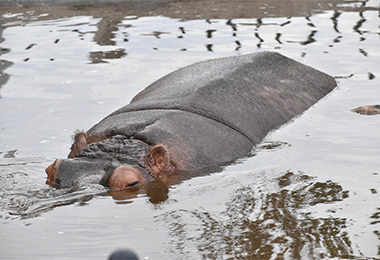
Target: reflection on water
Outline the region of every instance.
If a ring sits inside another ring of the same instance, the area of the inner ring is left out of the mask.
[[[367,1],[357,2],[355,9],[338,1],[305,2],[291,1],[286,3],[268,2],[254,2],[250,4],[236,2],[229,4],[222,1],[210,11],[208,8],[196,11],[197,15],[179,16],[177,10],[178,4],[169,1],[164,3],[154,4],[154,11],[147,12],[146,5],[137,5],[133,16],[126,16],[126,13],[131,12],[130,3],[110,5],[105,11],[96,6],[75,5],[67,10],[63,7],[50,7],[55,11],[50,14],[38,14],[40,6],[29,12],[30,20],[39,20],[40,22],[26,22],[23,13],[14,14],[8,13],[19,10],[15,7],[6,10],[2,16],[0,37],[4,29],[20,26],[33,27],[43,31],[55,34],[54,43],[57,47],[45,49],[46,53],[40,51],[38,56],[44,55],[57,56],[59,45],[67,43],[60,42],[60,37],[65,38],[68,32],[76,34],[78,38],[71,40],[78,41],[93,41],[96,45],[98,50],[89,50],[87,57],[91,63],[104,63],[108,60],[127,58],[128,53],[160,51],[197,51],[240,53],[250,51],[256,51],[274,46],[274,49],[291,48],[293,44],[298,45],[325,44],[330,48],[344,47],[347,43],[345,35],[353,30],[358,36],[360,41],[365,41],[369,37],[380,32],[373,31],[373,20],[376,16],[375,8],[371,5],[367,7]],[[32,59],[28,54],[38,47],[36,42],[40,40],[37,35],[35,39],[31,38],[24,50],[18,54],[23,56],[22,60],[29,63]],[[0,85],[4,85],[10,75],[3,72],[11,65],[13,61],[1,60],[0,65],[1,76]],[[153,13],[157,15],[167,14],[171,18],[157,16],[153,24],[151,16]],[[8,53],[11,48],[0,48],[0,56]],[[369,50],[358,48],[359,52],[366,56],[370,55]],[[315,14],[324,9],[339,9],[323,14]],[[180,2],[182,10],[193,1]],[[203,20],[202,17],[212,16],[218,10],[217,17]],[[77,16],[70,19],[62,18],[67,13]],[[58,57],[47,57],[46,61],[58,61]],[[106,11],[114,11],[120,9],[116,14],[112,15]],[[94,16],[79,16],[91,12]],[[376,77],[372,72],[368,72],[370,78]],[[343,12],[346,10],[357,10],[358,12]],[[351,28],[347,28],[347,20],[351,23]],[[48,20],[51,15],[58,20]],[[322,38],[318,35],[320,31],[324,32]],[[224,4],[229,6],[229,11],[225,8]],[[325,34],[332,29],[334,33]],[[199,7],[196,3],[193,7]]]
[[[97,259],[104,259],[116,244],[122,246],[133,243],[140,254],[152,259],[160,252],[162,257],[184,255],[183,259],[203,258],[210,259],[304,259],[341,258],[376,259],[380,254],[380,222],[378,164],[378,118],[354,114],[350,110],[356,107],[379,103],[379,18],[380,4],[378,0],[358,1],[324,0],[244,1],[167,1],[124,1],[120,3],[80,4],[73,0],[52,1],[52,7],[39,5],[42,1],[19,0],[17,7],[12,0],[0,1],[0,212],[1,220],[19,233],[1,231],[0,244],[8,248],[4,257],[11,259],[34,258],[57,258],[57,246],[72,259],[84,259],[77,253],[91,247]],[[67,154],[71,133],[78,128],[87,129],[103,117],[126,103],[149,83],[178,68],[202,60],[266,50],[274,50],[331,74],[339,81],[339,86],[316,110],[310,111],[299,125],[278,130],[286,133],[276,141],[266,140],[253,150],[250,159],[239,161],[236,166],[240,184],[234,185],[225,172],[211,174],[209,183],[198,184],[206,176],[191,179],[163,190],[164,197],[150,194],[135,199],[120,199],[120,194],[105,194],[106,190],[98,184],[74,190],[56,190],[46,186],[44,169],[53,159]],[[52,243],[38,243],[34,240],[42,221],[49,227]],[[93,210],[94,214],[76,217],[73,223],[60,217],[65,214],[76,216],[79,207],[56,207],[68,205],[85,206],[79,209]],[[255,172],[259,164],[267,166],[261,175],[270,176],[265,183],[257,184],[257,178],[243,174]],[[96,204],[101,199],[112,201],[107,213]],[[14,249],[21,237],[31,253]],[[62,230],[54,229],[57,224],[69,227],[71,236],[62,236]],[[94,223],[89,231],[83,224],[92,219]],[[159,226],[166,230],[165,235],[154,233]],[[124,224],[143,228],[123,230]],[[264,185],[274,183],[275,188],[266,190]],[[58,244],[66,240],[73,241],[71,245]],[[16,229],[23,223],[28,229]],[[113,216],[120,216],[121,221],[117,222]],[[218,178],[225,178],[224,182],[217,183]],[[146,206],[139,203],[146,198]]]
[[[167,225],[173,237],[171,243],[180,253],[186,254],[186,246],[190,243],[195,244],[201,257],[205,259],[303,259],[323,258],[327,257],[350,258],[354,257],[349,236],[345,231],[346,223],[346,218],[322,218],[314,217],[311,212],[307,210],[308,206],[341,201],[348,197],[348,191],[344,190],[339,184],[330,181],[324,182],[319,182],[304,174],[295,174],[291,172],[287,172],[277,179],[278,192],[267,194],[253,186],[245,186],[235,191],[233,196],[226,206],[226,210],[219,215],[215,216],[205,211],[197,211],[179,210],[165,214],[159,221],[162,224]]]
[[[126,55],[124,49],[116,49],[118,50],[109,51],[101,52],[103,51],[92,52],[90,53],[89,58],[90,59],[92,63],[102,63],[106,62],[105,60],[113,59],[117,59],[121,58]]]
[[[12,62],[5,60],[0,59],[0,87],[5,84],[8,80],[9,78],[9,74],[5,73],[4,71],[13,64]],[[0,47],[0,56],[5,54],[9,52],[10,51],[9,49]],[[2,36],[2,34],[4,29],[0,24],[0,45],[4,40],[4,38]]]

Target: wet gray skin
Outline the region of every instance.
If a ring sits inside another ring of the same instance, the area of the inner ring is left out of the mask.
[[[97,183],[101,182],[103,185],[108,186],[109,177],[116,168],[126,164],[140,169],[142,173],[148,175],[144,177],[149,179],[149,174],[142,168],[143,164],[143,157],[147,149],[147,145],[141,141],[125,139],[123,136],[115,136],[101,142],[89,144],[76,154],[75,158],[64,160],[58,160],[50,166],[60,171],[53,177],[49,177],[47,183],[50,185],[61,188],[65,188],[79,186],[83,183]],[[52,169],[47,170],[48,174]],[[133,186],[134,182],[129,185]]]
[[[176,178],[176,172],[201,172],[211,167],[229,163],[248,154],[254,145],[261,141],[266,134],[306,110],[337,86],[333,77],[274,52],[259,53],[205,61],[191,65],[176,71],[153,83],[135,97],[131,103],[111,114],[94,126],[86,133],[81,133],[77,135],[70,155],[71,159],[58,160],[46,170],[48,174],[48,184],[57,187],[69,187],[75,184],[89,182],[100,183],[113,189],[139,189],[153,182],[169,184]],[[118,180],[117,184],[113,184],[112,177]]]

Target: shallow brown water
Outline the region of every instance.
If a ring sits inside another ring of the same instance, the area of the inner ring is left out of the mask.
[[[365,116],[350,112],[352,108],[380,103],[380,1],[215,1],[145,1],[141,4],[134,1],[91,4],[73,5],[76,1],[53,1],[48,5],[43,1],[19,1],[19,7],[7,0],[0,4],[0,241],[1,259],[105,259],[116,248],[132,248],[143,259],[317,259],[335,258],[380,259],[380,116]],[[302,115],[273,132],[252,152],[253,156],[243,159],[219,172],[190,179],[170,187],[167,200],[154,205],[145,194],[130,200],[114,200],[102,186],[93,185],[77,190],[56,190],[45,185],[45,169],[54,159],[67,156],[72,134],[77,129],[87,129],[111,112],[128,103],[134,95],[159,78],[176,69],[198,61],[265,50],[276,51],[336,77],[339,85],[335,90]]]

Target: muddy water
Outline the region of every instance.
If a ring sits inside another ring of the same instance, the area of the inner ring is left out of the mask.
[[[380,259],[380,116],[364,116],[351,112],[352,107],[380,104],[380,1],[256,1],[252,3],[244,1],[145,1],[141,3],[133,1],[115,1],[111,4],[70,1],[53,1],[48,5],[42,1],[18,1],[19,5],[7,0],[0,4],[0,248],[2,259],[105,259],[116,248],[132,248],[143,259],[318,259],[335,258]],[[251,157],[243,159],[219,172],[190,179],[170,187],[167,200],[153,204],[149,196],[143,195],[131,200],[114,200],[103,187],[94,185],[75,190],[56,190],[45,185],[45,168],[56,158],[66,156],[71,142],[71,135],[77,129],[87,129],[111,112],[129,102],[133,96],[157,79],[178,68],[206,59],[256,52],[265,50],[276,51],[335,76],[339,84],[335,90],[302,115],[269,134],[264,141],[253,150]]]

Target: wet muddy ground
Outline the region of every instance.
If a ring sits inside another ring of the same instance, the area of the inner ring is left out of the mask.
[[[212,1],[115,1],[111,4],[71,1],[17,1],[18,5],[6,0],[0,4],[0,248],[2,259],[105,259],[116,248],[131,248],[143,259],[366,259],[380,259],[380,115],[360,115],[350,111],[357,106],[380,104],[380,1]],[[54,159],[67,156],[73,134],[77,129],[86,130],[113,111],[129,102],[133,96],[154,81],[174,70],[201,60],[269,50],[276,51],[334,76],[338,82],[338,87],[305,113],[268,135],[262,143],[253,149],[251,157],[242,159],[218,172],[189,179],[170,187],[167,196],[158,202],[143,194],[134,199],[122,200],[99,185],[92,185],[76,190],[55,190],[45,184],[46,176],[44,170]]]

